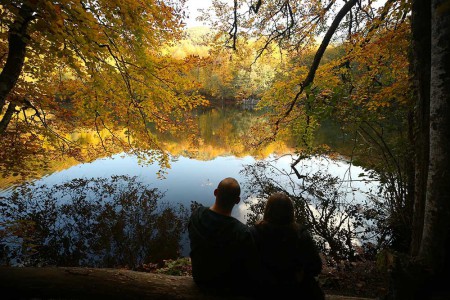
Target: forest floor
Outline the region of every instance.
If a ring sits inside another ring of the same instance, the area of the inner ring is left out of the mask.
[[[145,295],[149,293],[157,296],[166,295],[168,291],[181,299],[179,293],[195,293],[192,289],[191,268],[190,260],[186,258],[174,261],[170,260],[165,262],[166,266],[162,268],[146,265],[139,273],[125,268],[111,269],[103,268],[72,268],[68,267],[26,268],[16,268],[6,267],[0,268],[0,290],[7,288],[14,295],[33,295],[33,299],[41,299],[35,295],[43,291],[55,294],[66,292],[70,294],[75,291],[92,296],[104,293],[109,295],[114,289],[113,287],[122,289],[125,294],[133,292],[137,295]],[[369,299],[378,300],[388,292],[388,274],[380,270],[374,261],[355,262],[338,264],[332,267],[327,266],[323,268],[322,272],[319,276],[320,283],[328,299],[338,300],[361,299]],[[171,275],[173,276],[163,276],[159,274]],[[98,287],[103,286],[103,291]]]
[[[379,299],[388,293],[388,273],[380,268],[375,261],[368,260],[363,261],[339,263],[332,266],[324,264],[321,274],[319,276],[319,281],[324,291],[328,295],[337,295],[351,297],[358,297],[362,298]],[[169,260],[165,261],[166,266],[146,265],[138,271],[161,273],[164,274],[173,275],[192,276],[191,271],[191,264],[189,258],[182,258],[178,260]]]
[[[150,272],[139,272],[122,268],[42,267],[44,268],[28,267],[0,267],[0,289],[2,293],[2,299],[21,299],[26,300],[61,299],[217,299],[232,299],[228,297],[212,297],[199,291],[189,275],[175,276],[166,274],[166,275]],[[383,291],[383,286],[372,276],[379,276],[378,272],[374,273],[368,263],[354,265],[351,271],[343,272],[332,270],[326,270],[321,279],[327,279],[324,288],[327,300],[376,300],[379,292]]]
[[[363,297],[367,298],[378,299],[386,294],[388,290],[388,275],[386,271],[381,271],[374,261],[362,261],[360,262],[355,262],[338,265],[334,267],[325,267],[319,277],[319,280],[326,294],[339,295],[355,297]]]

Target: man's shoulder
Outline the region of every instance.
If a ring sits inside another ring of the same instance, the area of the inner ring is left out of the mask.
[[[236,236],[239,240],[247,240],[252,239],[251,231],[249,226],[243,223],[236,219],[234,221],[230,221],[230,226],[232,229],[232,230]]]
[[[193,210],[192,208],[192,213],[195,214],[200,213],[206,210],[207,209],[208,209],[207,207],[201,204],[198,204]]]
[[[228,219],[228,221],[231,225],[232,226],[237,230],[244,232],[250,232],[248,226],[237,219],[236,219],[232,217]]]
[[[208,207],[201,205],[199,205],[192,209],[190,218],[191,220],[194,219],[201,218],[209,209]]]

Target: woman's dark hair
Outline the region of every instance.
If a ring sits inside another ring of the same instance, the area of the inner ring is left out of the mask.
[[[283,226],[290,225],[295,223],[294,208],[292,200],[286,195],[282,193],[273,193],[268,199],[265,208],[263,217],[263,221],[277,226]]]

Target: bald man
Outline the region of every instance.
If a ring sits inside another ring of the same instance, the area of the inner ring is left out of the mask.
[[[212,291],[216,291],[222,294],[234,294],[251,295],[257,286],[256,281],[258,269],[258,264],[255,245],[249,228],[231,215],[233,209],[240,201],[240,184],[233,178],[229,177],[222,180],[214,191],[215,201],[211,207],[200,206],[192,212],[188,228],[190,241],[192,268],[193,279],[199,287]]]

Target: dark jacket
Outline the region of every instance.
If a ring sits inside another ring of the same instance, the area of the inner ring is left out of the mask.
[[[247,294],[256,287],[251,281],[255,278],[258,266],[258,261],[256,255],[256,248],[251,234],[248,227],[235,218],[219,214],[214,212],[208,208],[201,206],[191,214],[188,228],[191,250],[190,255],[192,263],[192,272],[194,280],[200,287],[206,288],[219,289],[223,292],[228,292],[236,294]]]
[[[264,281],[262,294],[268,297],[280,297],[282,292],[286,299],[322,299],[323,295],[321,290],[314,278],[319,275],[322,269],[322,261],[315,243],[311,236],[305,228],[300,226],[296,227],[290,226],[279,227],[266,223],[262,223],[250,228],[258,248],[260,262],[263,268],[263,275]]]

